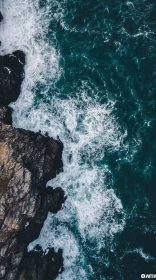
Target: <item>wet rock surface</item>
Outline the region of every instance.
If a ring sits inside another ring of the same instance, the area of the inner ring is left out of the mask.
[[[23,260],[20,266],[21,271],[19,273],[18,278],[19,280],[26,279],[35,279],[42,280],[46,279],[47,280],[51,280],[56,279],[59,270],[60,274],[63,270],[63,265],[62,252],[61,248],[56,255],[53,249],[49,249],[48,253],[45,256],[44,254],[41,247],[37,245],[32,252],[28,253],[26,258]]]
[[[51,138],[47,135],[44,136],[39,133],[35,133],[21,129],[14,128],[12,125],[12,109],[8,106],[10,102],[16,101],[20,93],[21,84],[24,77],[25,54],[21,51],[17,51],[10,55],[0,56],[0,279],[9,280],[48,280],[56,279],[57,274],[62,272],[63,268],[63,263],[62,252],[60,249],[56,254],[52,248],[47,253],[43,252],[41,247],[36,246],[35,251],[27,253],[27,247],[29,243],[36,239],[39,235],[44,222],[49,212],[55,213],[60,210],[66,198],[62,189],[58,188],[54,189],[50,187],[45,188],[47,181],[55,177],[57,173],[62,172],[62,153],[63,147],[62,143]],[[3,17],[0,12],[0,23]]]
[[[60,210],[65,199],[63,190],[59,188],[53,190],[51,187],[45,188],[45,185],[48,180],[56,176],[56,174],[62,169],[62,144],[48,137],[44,137],[39,133],[35,133],[21,129],[17,129],[0,122],[0,257],[1,255],[0,262],[1,279],[17,279],[19,272],[21,262],[25,263],[24,259],[27,258],[27,254],[26,249],[27,245],[38,237],[41,229],[49,211],[55,213]],[[33,258],[29,258],[29,262],[35,262],[35,254]],[[49,262],[48,254],[44,259],[48,258],[46,268]],[[31,279],[41,279],[39,278],[28,278]],[[38,263],[38,254],[36,260]],[[21,279],[29,279],[27,278],[18,278]],[[48,278],[40,278],[44,280]],[[26,271],[24,275],[27,275]]]
[[[16,101],[20,93],[21,85],[22,82],[24,78],[24,73],[25,55],[22,51],[18,50],[18,51],[12,53],[4,56],[0,56],[0,104],[6,106],[10,103]]]

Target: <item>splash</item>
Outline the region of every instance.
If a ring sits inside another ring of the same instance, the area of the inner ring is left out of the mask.
[[[24,124],[19,121],[15,116],[16,113],[19,115],[26,115],[33,105],[34,97],[36,90],[38,84],[46,85],[50,83],[59,77],[61,71],[58,64],[59,62],[59,53],[57,53],[54,47],[48,43],[46,36],[46,31],[48,27],[49,22],[48,15],[48,7],[44,9],[39,8],[38,0],[33,1],[27,0],[23,3],[23,1],[19,0],[14,1],[12,0],[7,0],[5,1],[1,1],[0,6],[4,19],[1,24],[0,31],[0,40],[2,43],[0,50],[0,54],[3,55],[10,53],[19,49],[25,52],[26,56],[25,79],[22,85],[21,92],[19,99],[16,104],[13,104],[12,106],[16,112],[14,116],[16,118],[15,125],[24,127]]]
[[[59,79],[62,71],[59,67],[59,63],[60,55],[50,43],[47,39],[46,34],[50,19],[49,16],[50,6],[40,8],[37,0],[36,1],[6,0],[0,6],[5,19],[1,27],[0,39],[2,42],[1,54],[11,53],[17,49],[23,50],[26,54],[27,59],[25,72],[25,79],[23,83],[20,96],[17,102],[12,105],[14,112],[13,118],[15,126],[36,131],[41,130],[43,133],[48,132],[50,136],[57,139],[58,135],[64,145],[63,157],[64,171],[51,181],[46,183],[54,188],[58,186],[64,190],[68,197],[64,205],[62,210],[55,215],[49,213],[47,220],[45,222],[39,238],[29,245],[28,250],[32,250],[36,244],[40,244],[45,252],[48,247],[61,248],[63,249],[64,264],[65,270],[62,274],[58,276],[58,279],[84,280],[94,275],[94,268],[90,263],[89,255],[92,255],[94,260],[103,263],[109,262],[108,258],[100,258],[101,250],[107,247],[113,251],[113,239],[115,234],[123,229],[125,222],[125,216],[121,202],[117,197],[113,189],[113,178],[105,159],[105,152],[123,149],[123,143],[124,135],[121,134],[115,119],[112,113],[113,109],[114,103],[108,100],[107,104],[101,104],[97,97],[95,91],[90,98],[87,93],[91,89],[89,84],[80,86],[75,97],[69,96],[66,100],[60,95],[54,93],[48,100],[51,84]],[[48,103],[44,103],[41,99],[37,107],[34,102],[38,92],[47,97]],[[59,18],[59,14],[54,13],[54,17]]]
[[[88,262],[88,255],[93,254],[95,259],[100,255],[101,250],[107,246],[113,249],[113,238],[116,233],[122,230],[125,224],[125,216],[121,202],[116,196],[112,187],[108,182],[108,177],[112,176],[107,164],[103,163],[106,149],[113,150],[122,149],[123,144],[122,142],[124,137],[119,133],[115,120],[111,114],[113,106],[111,102],[105,105],[101,105],[94,99],[86,97],[82,87],[81,96],[79,90],[79,98],[63,101],[54,98],[53,105],[48,108],[41,105],[36,114],[43,112],[46,119],[50,119],[50,125],[43,124],[42,128],[43,132],[48,131],[51,136],[56,137],[57,134],[64,143],[63,161],[64,165],[64,172],[59,174],[56,178],[46,184],[54,188],[60,186],[68,196],[62,210],[55,215],[49,214],[40,235],[39,239],[30,244],[28,249],[32,250],[36,244],[40,244],[45,251],[49,247],[53,247],[57,250],[59,247],[63,248],[63,253],[65,270],[57,279],[61,279],[84,279],[88,279],[89,275],[93,275],[93,268]],[[101,259],[104,263],[108,261]]]

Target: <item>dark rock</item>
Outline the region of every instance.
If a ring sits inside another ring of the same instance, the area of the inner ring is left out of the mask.
[[[61,248],[56,254],[53,249],[49,249],[48,253],[46,254],[45,255],[41,248],[38,244],[33,251],[27,254],[27,257],[22,261],[20,266],[19,268],[18,279],[21,280],[25,279],[34,280],[52,280],[56,279],[57,275],[63,271],[63,261],[62,252]]]
[[[37,238],[49,211],[55,213],[61,209],[62,204],[65,200],[64,193],[60,188],[54,189],[45,187],[46,182],[50,179],[55,177],[62,167],[62,151],[63,147],[61,143],[50,138],[49,136],[45,137],[39,133],[35,133],[21,129],[17,129],[5,124],[0,121],[0,274],[0,280],[3,275],[3,280],[16,279],[20,279],[24,280],[31,279],[37,280],[38,279],[55,279],[48,275],[59,273],[57,267],[60,269],[60,257],[56,254],[54,258],[53,269],[49,266],[49,255],[42,257],[32,253],[28,256],[26,249],[27,245],[32,241]],[[1,121],[9,114],[5,108],[1,108],[0,113]],[[29,260],[30,267],[27,269],[20,264],[27,262],[27,257]],[[34,278],[39,276],[38,271],[39,271],[42,266],[42,278]],[[33,273],[33,266],[35,268]],[[32,273],[31,277],[28,276]]]
[[[18,60],[21,64],[25,64],[25,55],[23,51],[18,50],[16,51],[11,55],[10,56],[14,55]]]
[[[18,239],[21,243],[29,245],[28,244],[30,243],[36,239],[37,239],[40,233],[44,221],[40,222],[41,223],[36,223],[36,218],[35,221],[27,222],[28,224],[28,226],[23,227],[20,231],[19,229],[18,235]]]
[[[0,24],[3,19],[2,13],[0,11]],[[0,42],[0,47],[1,45],[1,40]]]
[[[65,201],[67,197],[63,196],[65,195],[63,190],[60,188],[53,189],[52,187],[47,187],[45,192],[45,196],[44,194],[42,202],[43,208],[45,208],[44,204],[45,206],[46,204],[49,210],[49,212],[56,213],[59,211],[57,210],[61,210],[62,205]],[[56,205],[55,200],[56,202],[57,200],[57,208]]]
[[[3,17],[1,11],[0,14],[0,23],[3,19]]]
[[[11,125],[12,123],[12,111],[13,111],[11,107],[4,107],[0,105],[0,121],[4,123],[5,124]]]
[[[39,208],[34,219],[29,219],[24,223],[28,225],[27,226],[23,226],[21,230],[19,230],[18,235],[19,240],[23,243],[29,244],[30,243],[34,240],[38,238],[40,232],[44,222],[47,216],[47,212],[57,213],[62,207],[62,205],[65,201],[67,197],[64,196],[64,191],[60,188],[53,189],[52,187],[47,187],[49,188],[44,188],[40,190],[41,197],[40,210]]]
[[[0,56],[0,104],[6,106],[10,103],[16,101],[20,93],[21,83],[24,77],[24,73],[25,55],[22,51],[16,51],[10,55]]]

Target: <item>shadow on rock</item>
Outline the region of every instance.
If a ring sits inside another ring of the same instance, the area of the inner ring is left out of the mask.
[[[60,248],[57,253],[52,249],[48,249],[48,253],[46,254],[45,255],[42,249],[38,244],[31,253],[27,253],[26,259],[25,257],[20,266],[19,269],[18,279],[20,280],[24,279],[35,280],[55,280],[59,273],[63,272],[63,262],[62,251]]]
[[[6,106],[10,103],[16,101],[19,96],[21,88],[21,84],[24,78],[25,55],[22,51],[18,50],[18,51],[12,53],[4,56],[0,56],[0,104]]]

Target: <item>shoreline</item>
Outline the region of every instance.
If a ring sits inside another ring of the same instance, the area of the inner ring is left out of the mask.
[[[63,171],[62,155],[63,147],[62,143],[49,137],[48,135],[43,136],[40,132],[36,133],[26,130],[12,127],[12,109],[8,106],[11,102],[15,102],[20,94],[21,86],[24,76],[25,54],[21,51],[17,51],[10,55],[0,56],[0,246],[0,253],[1,257],[0,264],[0,277],[7,280],[12,279],[36,279],[55,279],[59,273],[63,272],[63,258],[61,249],[56,253],[50,247],[46,256],[40,246],[36,246],[35,250],[29,253],[27,251],[28,244],[38,238],[44,222],[47,216],[48,212],[57,213],[62,207],[62,205],[66,199],[64,192],[60,187],[54,189],[50,187],[45,188],[47,181],[55,177],[58,173]],[[0,12],[0,22],[4,19]]]

